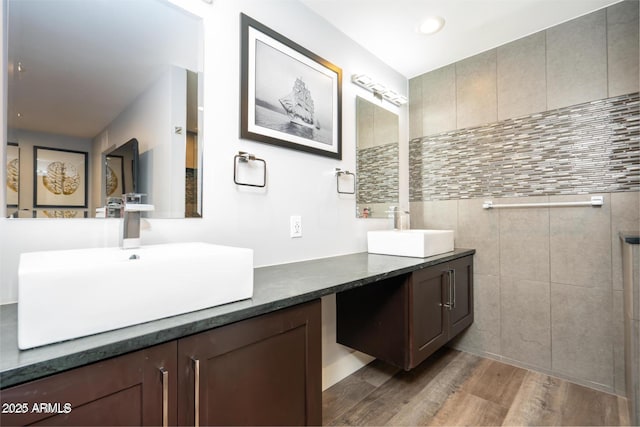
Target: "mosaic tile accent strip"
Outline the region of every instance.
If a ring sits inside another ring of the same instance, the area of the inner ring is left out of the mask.
[[[397,202],[399,199],[399,163],[398,142],[366,148],[358,149],[357,156],[357,203],[361,204]]]
[[[198,188],[197,181],[197,169],[190,168],[186,168],[185,183],[185,217],[200,217],[200,215],[197,211],[197,192]]]
[[[441,133],[411,140],[409,145],[410,201],[442,200],[487,197],[511,197],[541,195],[555,195],[634,191],[640,191],[640,93],[626,95],[599,100],[475,127]]]

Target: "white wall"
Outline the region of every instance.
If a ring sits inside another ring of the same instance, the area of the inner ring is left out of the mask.
[[[211,6],[200,0],[175,0],[179,5],[204,18],[205,54],[203,148],[203,219],[149,220],[147,229],[143,230],[142,239],[147,244],[177,241],[199,241],[253,248],[255,252],[255,266],[261,266],[357,252],[366,250],[366,230],[387,228],[387,220],[355,219],[355,196],[337,195],[333,168],[355,170],[356,94],[372,100],[371,95],[350,83],[350,75],[365,72],[400,93],[407,94],[407,80],[295,0],[215,0]],[[240,83],[240,12],[248,15],[343,69],[342,104],[342,130],[343,157],[341,161],[260,143],[239,139]],[[118,220],[14,220],[0,219],[0,302],[9,303],[17,299],[17,270],[19,253],[29,251],[118,245]],[[324,385],[328,386],[362,365],[362,361],[334,341],[335,310],[333,298],[325,298],[323,312],[323,363],[325,367]],[[235,186],[233,182],[233,156],[240,150],[250,152],[266,160],[268,167],[268,186],[263,192]],[[400,116],[401,166],[401,202],[408,206],[408,112],[406,107],[393,108]],[[289,217],[294,214],[302,216],[303,238],[289,238]]]
[[[140,161],[139,192],[149,195],[142,202],[154,204],[155,210],[151,216],[155,218],[173,218],[184,216],[185,201],[186,115],[186,69],[171,66],[142,93],[138,98],[115,118],[94,140],[94,158],[96,166],[100,164],[103,153],[121,145],[133,138],[137,139],[139,143]],[[95,168],[94,179],[98,184],[92,187],[96,194],[102,194],[101,179],[102,168]],[[174,134],[174,127],[182,127],[182,134]]]

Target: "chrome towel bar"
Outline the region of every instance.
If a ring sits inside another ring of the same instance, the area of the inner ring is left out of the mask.
[[[356,190],[356,175],[352,172],[347,171],[339,168],[335,168],[336,181],[337,191],[340,194],[355,194]],[[341,190],[340,187],[340,177],[344,175],[347,176],[351,176],[353,179],[353,183],[352,190],[346,191]]]
[[[235,184],[241,186],[245,186],[263,188],[266,186],[267,165],[265,160],[258,158],[253,154],[247,153],[248,152],[239,151],[234,157],[234,175],[233,179]],[[252,183],[242,182],[238,180],[238,165],[242,163],[246,164],[250,162],[259,162],[263,164],[262,182],[258,184]]]
[[[491,201],[486,201],[482,204],[484,209],[502,208],[518,208],[541,207],[575,207],[586,206],[599,207],[604,204],[604,196],[592,196],[589,201],[569,202],[554,202],[509,204],[495,204]]]

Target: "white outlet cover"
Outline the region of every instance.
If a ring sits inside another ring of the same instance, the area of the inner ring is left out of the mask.
[[[293,238],[302,237],[302,227],[301,216],[291,216],[290,219],[290,237]]]

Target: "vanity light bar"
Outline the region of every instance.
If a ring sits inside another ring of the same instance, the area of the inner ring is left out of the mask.
[[[408,98],[396,92],[373,80],[370,76],[363,74],[354,74],[351,78],[351,82],[373,93],[377,97],[388,101],[397,106],[398,106],[408,103]]]

